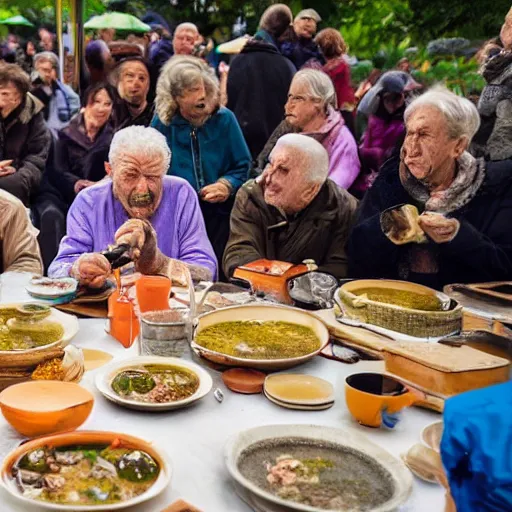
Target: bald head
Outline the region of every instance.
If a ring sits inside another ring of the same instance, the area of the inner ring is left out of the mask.
[[[320,143],[308,136],[297,134],[287,134],[279,139],[269,157],[269,163],[263,175],[264,196],[266,203],[281,209],[287,214],[295,214],[307,207],[316,196],[327,178],[329,161],[327,152]]]
[[[284,4],[274,4],[265,10],[260,20],[259,27],[270,34],[275,38],[279,38],[291,24],[293,19],[293,15],[289,7]]]

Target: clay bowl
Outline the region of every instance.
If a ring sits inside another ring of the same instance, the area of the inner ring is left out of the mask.
[[[191,345],[195,353],[213,362],[227,366],[246,367],[262,370],[272,371],[290,368],[306,362],[315,357],[329,342],[329,332],[324,323],[314,315],[308,312],[292,307],[274,304],[261,304],[255,305],[249,304],[229,307],[200,315],[194,329],[194,339]],[[277,359],[253,359],[237,357],[210,350],[197,344],[195,340],[197,334],[204,328],[220,323],[232,321],[284,321],[310,327],[315,333],[320,341],[317,349],[310,353],[296,357]]]
[[[84,423],[92,410],[94,399],[91,393],[79,385],[71,382],[53,381],[30,381],[11,386],[0,393],[0,408],[5,418],[11,426],[24,436],[33,437],[74,430]]]
[[[6,489],[12,496],[29,506],[46,509],[73,512],[90,510],[101,511],[107,511],[123,509],[144,502],[157,496],[170,485],[172,470],[170,462],[164,452],[152,444],[136,437],[121,433],[100,431],[78,431],[53,435],[34,439],[20,446],[8,454],[3,461],[0,476],[0,485]],[[120,446],[132,449],[138,449],[147,453],[157,462],[160,468],[160,474],[151,487],[144,493],[129,500],[118,503],[100,504],[93,506],[89,505],[63,504],[39,501],[22,495],[15,479],[12,474],[12,468],[23,455],[40,447],[47,446],[57,447],[73,445],[92,445],[111,444],[119,442]]]

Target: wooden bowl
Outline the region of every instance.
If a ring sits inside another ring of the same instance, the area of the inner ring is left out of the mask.
[[[93,395],[84,388],[77,384],[69,382],[53,381],[29,381],[11,386],[0,393],[0,408],[5,418],[11,426],[24,436],[33,437],[74,430],[84,423],[92,409],[94,401]]]
[[[20,446],[8,454],[3,461],[0,476],[0,484],[14,497],[29,506],[39,509],[46,509],[73,512],[94,510],[99,511],[107,511],[123,509],[150,500],[168,488],[170,484],[172,473],[171,465],[165,453],[157,448],[153,444],[136,437],[121,433],[101,431],[77,431],[48,436],[34,439]],[[160,468],[160,474],[151,487],[145,492],[129,500],[112,504],[99,504],[93,507],[89,505],[63,504],[39,501],[22,495],[12,473],[13,466],[25,454],[38,448],[45,446],[59,447],[73,445],[92,445],[111,444],[118,441],[121,447],[141,450],[150,455],[158,464]],[[149,510],[149,506],[143,510]]]

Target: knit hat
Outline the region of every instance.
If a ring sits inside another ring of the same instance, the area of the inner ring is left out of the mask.
[[[294,22],[301,19],[306,18],[310,18],[314,20],[317,23],[321,22],[322,20],[319,14],[313,9],[304,9],[299,12],[294,19]]]

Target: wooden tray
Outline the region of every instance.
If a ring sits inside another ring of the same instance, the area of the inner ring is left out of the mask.
[[[431,343],[397,343],[384,349],[386,371],[395,375],[432,394],[444,397],[452,396],[463,392],[488,386],[508,381],[510,369],[509,361],[466,346],[454,347]]]

